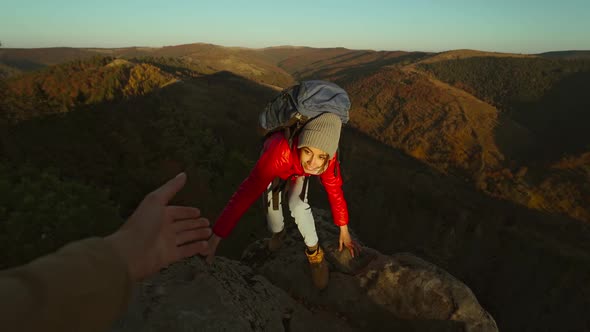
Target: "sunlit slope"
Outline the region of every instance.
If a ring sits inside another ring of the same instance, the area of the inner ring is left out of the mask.
[[[499,167],[504,158],[495,143],[494,132],[498,123],[498,113],[495,108],[458,89],[439,83],[435,83],[420,73],[393,68],[385,68],[375,74],[358,80],[349,84],[347,88],[351,95],[354,110],[351,114],[351,125],[356,128],[386,144],[403,150],[416,158],[424,161],[444,171],[452,169],[465,171],[471,174],[476,174]]]
[[[424,59],[419,62],[425,64],[438,62],[442,61],[453,60],[465,59],[475,57],[483,57],[506,58],[532,58],[536,57],[535,55],[521,54],[514,53],[492,52],[483,51],[467,49],[461,49],[457,50],[451,50],[435,54],[432,56]]]
[[[95,104],[144,95],[154,90],[176,82],[180,79],[173,74],[166,72],[151,64],[110,58],[96,57],[91,60],[70,62],[56,66],[51,66],[41,71],[26,74],[9,79],[2,83],[4,88],[0,92],[0,119],[7,121],[20,121],[39,116],[51,114],[68,112],[78,106]]]
[[[578,153],[587,147],[590,142],[590,133],[588,126],[590,122],[590,100],[587,96],[587,92],[590,87],[590,60],[559,60],[538,58],[474,57],[466,59],[439,62],[430,64],[420,63],[417,67],[431,74],[438,79],[456,87],[462,89],[495,106],[509,117],[534,133],[539,145],[528,154],[519,156],[515,155],[514,159],[548,160],[561,158],[564,153]]]
[[[153,56],[162,57],[172,57],[179,58],[193,65],[200,67],[202,71],[208,71],[209,73],[221,71],[228,71],[257,82],[280,87],[285,87],[291,85],[293,81],[290,75],[285,71],[277,66],[271,61],[253,49],[225,47],[209,44],[190,44],[176,46],[164,47],[153,51]]]
[[[194,69],[200,72],[209,74],[221,71],[228,71],[254,81],[277,87],[286,87],[293,83],[292,76],[276,65],[274,60],[256,49],[217,46],[212,44],[197,43],[191,44],[161,47],[162,48],[138,47],[114,48],[50,48],[28,49],[0,49],[0,63],[13,68],[27,71],[39,69],[52,65],[64,63],[75,60],[82,60],[97,56],[106,56],[130,59],[137,58],[169,58],[178,59],[187,63]]]

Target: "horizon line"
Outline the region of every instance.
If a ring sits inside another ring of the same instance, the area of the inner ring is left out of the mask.
[[[152,46],[141,46],[137,45],[127,46],[108,47],[98,46],[65,46],[27,47],[8,47],[0,46],[0,50],[24,50],[47,49],[58,49],[62,48],[73,49],[101,49],[108,50],[136,48],[159,49],[170,47],[176,47],[194,45],[208,45],[227,48],[238,48],[254,50],[260,50],[272,48],[301,48],[324,49],[344,49],[358,51],[391,52],[407,52],[411,53],[415,52],[434,53],[441,53],[464,50],[496,53],[519,54],[539,54],[555,52],[590,52],[590,49],[562,49],[538,52],[527,53],[525,52],[517,52],[490,50],[485,49],[459,48],[448,49],[439,51],[425,50],[386,49],[354,48],[350,48],[342,46],[330,46],[322,47],[298,45],[277,45],[261,47],[257,47],[225,45],[202,42],[196,42],[192,43],[184,43],[172,45]]]

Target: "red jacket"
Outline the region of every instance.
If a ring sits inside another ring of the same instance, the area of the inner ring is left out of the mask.
[[[291,149],[288,142],[282,133],[276,133],[268,138],[265,142],[262,154],[249,176],[244,180],[225,207],[213,227],[213,233],[222,238],[227,237],[248,208],[261,196],[275,177],[287,179],[293,176],[311,176],[305,172],[300,161],[296,141]],[[334,223],[339,226],[348,224],[348,210],[341,186],[342,182],[339,165],[335,156],[329,162],[326,170],[320,175],[320,179],[326,190],[331,207]]]

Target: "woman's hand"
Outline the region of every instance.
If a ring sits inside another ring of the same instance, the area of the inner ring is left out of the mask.
[[[361,248],[359,244],[355,241],[352,240],[350,236],[347,225],[343,225],[345,226],[340,226],[339,247],[339,251],[341,252],[344,246],[349,250],[352,257],[355,257],[355,251],[357,254],[361,252]],[[211,244],[208,245],[211,246]]]
[[[214,260],[217,247],[219,244],[222,238],[213,233],[209,239],[208,242],[208,250],[209,250],[206,256],[206,261],[208,264],[212,264]]]

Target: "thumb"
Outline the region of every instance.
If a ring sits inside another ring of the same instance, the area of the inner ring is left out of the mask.
[[[215,254],[210,252],[209,252],[205,259],[206,263],[209,265],[210,265],[214,262],[215,256]]]
[[[343,242],[341,241],[339,241],[339,252],[341,252],[343,248]]]
[[[155,192],[159,198],[163,199],[163,203],[167,204],[175,195],[179,191],[182,189],[186,182],[187,177],[186,173],[182,172],[172,179],[167,182],[155,191]]]

